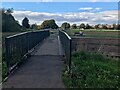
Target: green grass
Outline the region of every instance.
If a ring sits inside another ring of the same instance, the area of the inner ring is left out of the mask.
[[[97,30],[93,29],[94,30],[90,29],[85,29],[87,30],[82,30],[85,35],[84,37],[97,37],[106,38],[104,37],[108,38],[106,37],[111,38],[120,38],[119,34],[120,32],[120,30],[104,30],[106,29],[101,30]],[[70,36],[75,37],[81,37],[79,36],[75,36],[74,33],[78,32],[78,34],[80,30],[78,29],[69,29],[71,30],[66,30],[66,31]]]
[[[120,89],[119,82],[119,78],[120,72],[117,71],[120,70],[120,66],[119,68],[118,65],[119,61],[114,60],[110,59],[108,59],[99,54],[87,52],[81,51],[82,52],[77,52],[73,53],[72,58],[72,65],[73,63],[72,69],[72,73],[70,74],[69,75],[65,69],[62,76],[64,84],[69,88],[117,88],[119,87]]]

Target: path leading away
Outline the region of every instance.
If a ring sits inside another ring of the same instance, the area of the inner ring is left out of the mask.
[[[59,40],[57,36],[51,36],[46,39],[37,47],[36,46],[36,50],[32,53],[30,58],[11,75],[6,82],[3,83],[3,88],[64,88],[63,81],[62,83],[61,75],[63,68],[63,64],[62,60],[60,47]]]

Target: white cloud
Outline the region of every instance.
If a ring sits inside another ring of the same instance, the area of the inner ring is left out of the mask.
[[[95,8],[95,10],[101,10],[103,8]]]
[[[89,0],[92,2],[98,2],[102,0],[100,0]],[[108,1],[109,0],[107,0],[107,1]]]
[[[99,11],[103,8],[95,7],[97,8],[87,7],[84,7],[77,9],[80,10],[87,12],[85,11],[94,12]]]
[[[74,23],[79,24],[83,22],[86,23],[93,24],[104,23],[108,24],[117,23],[118,17],[118,11],[116,10],[114,10],[112,11],[95,12],[77,12],[61,13],[63,14],[59,13],[46,13],[27,11],[14,11],[13,15],[15,18],[17,20],[21,23],[24,17],[28,17],[30,21],[30,24],[36,23],[38,24],[42,24],[40,23],[47,19],[55,19],[57,23],[57,24],[61,25],[64,22],[68,22],[72,24]]]
[[[54,0],[41,0],[44,2],[52,2]]]
[[[86,7],[82,8],[77,9],[79,10],[92,10],[94,8],[90,7]]]

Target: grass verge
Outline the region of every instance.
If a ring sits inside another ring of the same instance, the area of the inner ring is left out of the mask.
[[[120,32],[120,30],[103,30],[105,29],[101,30],[90,30],[92,29],[88,30],[90,29],[86,29],[81,31],[86,35],[83,37],[95,37],[108,38],[120,38],[119,34]],[[75,37],[76,37],[75,34],[76,33],[78,33],[82,30],[76,29],[72,29],[68,30],[65,30],[70,36]],[[76,36],[79,37],[81,36]]]
[[[64,84],[69,88],[120,88],[119,79],[120,72],[117,71],[120,70],[120,67],[118,65],[119,61],[114,60],[106,58],[101,55],[96,53],[92,53],[83,51],[80,52],[77,52],[73,53],[72,58],[72,70],[71,68],[72,73],[68,74],[65,67],[65,71],[64,69],[62,76]]]

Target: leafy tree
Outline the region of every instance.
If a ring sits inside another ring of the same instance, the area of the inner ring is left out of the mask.
[[[6,10],[6,13],[9,14],[13,13],[13,8],[10,8]]]
[[[74,23],[72,26],[72,29],[76,29],[77,27],[76,23],[75,25]]]
[[[117,25],[115,24],[113,24],[113,29],[116,29],[117,27]]]
[[[37,26],[37,24],[32,24],[31,27],[31,29],[38,29]]]
[[[66,22],[62,24],[61,27],[62,29],[66,29],[67,23],[68,22]]]
[[[70,28],[70,24],[68,23],[67,22],[66,28],[69,29]]]
[[[1,11],[0,12],[3,12],[1,13],[0,14],[2,14],[2,32],[9,32],[16,31],[20,31],[20,27],[21,27],[18,22],[18,21],[15,20],[11,13],[13,12],[13,8],[11,12],[11,9],[1,9]]]
[[[86,24],[86,29],[91,29],[92,27],[88,24]]]
[[[22,26],[25,28],[30,28],[29,21],[27,17],[25,17],[22,22]]]
[[[96,24],[98,25],[95,25],[95,29],[99,29],[100,24]]]
[[[62,24],[61,27],[63,29],[69,29],[70,28],[70,24],[66,22]]]
[[[108,29],[107,24],[103,24],[102,27],[102,29]]]
[[[85,24],[83,22],[81,25],[80,23],[80,28],[86,29],[85,28]]]
[[[117,24],[117,28],[115,29],[120,30],[120,24]]]
[[[40,29],[49,29],[49,28],[53,29],[57,29],[58,27],[58,25],[54,22],[56,21],[52,19],[50,20],[46,20],[41,24]]]

